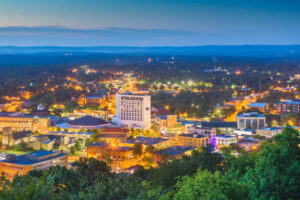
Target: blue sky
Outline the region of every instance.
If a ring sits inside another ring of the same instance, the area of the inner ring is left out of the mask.
[[[220,44],[300,44],[300,1],[295,0],[168,0],[48,0],[0,0],[0,45],[57,45],[80,46],[85,45],[89,46],[104,45],[159,46],[174,46]],[[20,27],[9,31],[6,27]],[[163,30],[162,35],[158,33]]]

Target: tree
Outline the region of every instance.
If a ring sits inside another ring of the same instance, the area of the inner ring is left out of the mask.
[[[81,142],[78,140],[76,140],[75,147],[77,151],[81,151],[82,147]]]
[[[65,106],[65,112],[70,113],[71,113],[75,110],[74,109],[77,105],[78,104],[74,101],[70,101],[66,103]]]
[[[135,129],[133,134],[135,135],[133,136],[139,136],[141,131],[139,129]]]
[[[155,148],[151,145],[147,146],[145,149],[145,153],[147,153],[151,155],[155,152]]]
[[[55,108],[53,110],[54,115],[59,116],[57,117],[61,117],[61,113],[63,112],[61,109]]]
[[[72,146],[70,150],[71,155],[75,155],[76,153],[76,147],[74,146]]]
[[[85,140],[85,147],[86,147],[93,143],[92,139],[88,138]]]
[[[279,125],[278,121],[274,120],[272,120],[271,125],[273,127],[278,127]]]
[[[142,145],[138,143],[135,143],[133,147],[133,155],[136,157],[140,157],[142,155],[143,151],[142,149]]]
[[[196,174],[191,177],[185,175],[176,185],[177,192],[175,193],[174,198],[176,200],[186,199],[193,200],[203,200],[212,199],[216,200],[231,199],[233,200],[248,199],[248,190],[247,186],[236,181],[235,180],[231,181],[226,179],[220,172],[216,172],[213,174],[207,171],[198,170]]]
[[[281,124],[284,125],[289,125],[294,126],[298,124],[299,115],[296,113],[288,113],[290,114],[281,115]]]
[[[113,162],[113,160],[108,153],[105,153],[103,157],[103,159],[106,163],[107,165],[111,165]]]
[[[281,134],[274,136],[274,143],[267,142],[261,146],[261,151],[259,152],[255,162],[255,166],[248,171],[244,177],[244,181],[248,183],[252,186],[250,189],[251,198],[256,199],[300,199],[300,192],[300,149],[298,146],[300,142],[299,135],[298,131],[295,130],[290,127],[286,127]]]

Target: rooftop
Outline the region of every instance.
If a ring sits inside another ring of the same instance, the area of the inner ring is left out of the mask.
[[[25,114],[21,112],[0,112],[0,117],[21,117],[25,116]]]
[[[246,113],[242,113],[236,115],[239,117],[266,117],[262,114],[260,114],[256,112],[250,112]]]
[[[232,122],[216,121],[212,121],[208,122],[206,121],[202,121],[199,126],[201,127],[214,128],[235,128],[237,127],[237,123],[236,122]]]
[[[216,137],[229,138],[233,138],[235,136],[224,134],[217,134]]]
[[[248,107],[256,107],[263,108],[267,106],[269,104],[265,103],[260,103],[256,102],[256,103],[249,104]]]
[[[127,95],[140,96],[150,96],[146,94],[137,94],[127,91],[123,93],[117,93],[117,95]]]
[[[128,129],[120,127],[107,127],[102,130],[102,134],[126,134],[130,131]]]
[[[72,126],[96,126],[109,125],[109,122],[106,121],[101,118],[98,118],[90,116],[83,116],[85,117],[81,117],[77,119],[69,121],[67,123]]]
[[[269,127],[260,129],[259,130],[267,131],[280,130],[281,130],[285,127]]]
[[[105,97],[105,95],[86,95],[86,98],[101,98]]]
[[[18,140],[23,138],[28,137],[31,135],[32,135],[34,134],[30,131],[20,131],[22,132],[17,132],[13,133],[13,138],[14,140]]]
[[[109,143],[97,142],[99,143],[95,143],[88,145],[91,146],[106,147],[112,148],[118,150],[128,150],[132,149],[132,147],[128,147],[116,146],[112,147]]]
[[[130,139],[123,142],[122,143],[132,144],[139,143],[139,144],[152,145],[166,141],[167,139],[162,138],[158,137],[157,138],[151,137],[142,137],[140,136],[134,139]]]
[[[203,138],[207,136],[204,136],[196,134],[180,134],[179,136],[186,137],[199,138]]]
[[[53,151],[47,151],[41,150],[39,151],[38,151],[22,155],[10,158],[11,159],[8,159],[0,161],[1,162],[5,163],[9,163],[19,165],[33,165],[33,164],[45,161],[56,158],[68,155],[66,154],[65,154]]]
[[[158,154],[166,154],[172,156],[179,155],[191,150],[195,149],[195,147],[183,146],[173,146],[168,148],[155,152]]]
[[[125,138],[128,136],[125,134],[117,134],[111,133],[113,134],[102,134],[101,133],[100,138]]]
[[[284,100],[281,102],[275,104],[293,104],[300,105],[300,100],[298,99],[286,99],[288,100]]]

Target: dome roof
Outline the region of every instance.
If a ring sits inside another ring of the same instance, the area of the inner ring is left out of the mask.
[[[45,110],[45,107],[41,104],[40,104],[37,106],[37,110],[41,110],[39,111],[44,110]]]
[[[68,122],[67,123],[72,126],[83,126],[87,127],[94,126],[100,126],[107,125],[110,123],[106,121],[101,118],[98,118],[90,116],[85,116],[74,120],[72,120]]]

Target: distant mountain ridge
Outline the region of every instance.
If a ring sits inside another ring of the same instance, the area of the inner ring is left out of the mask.
[[[50,54],[54,55],[71,54],[81,55],[88,54],[97,54],[101,53],[108,54],[138,54],[179,55],[187,55],[210,56],[244,56],[265,57],[300,56],[300,45],[209,45],[205,46],[197,46],[175,47],[168,46],[162,47],[145,47],[123,46],[106,46],[84,47],[75,47],[53,46],[30,46],[26,47],[12,46],[0,46],[0,54],[4,55],[11,54]]]

